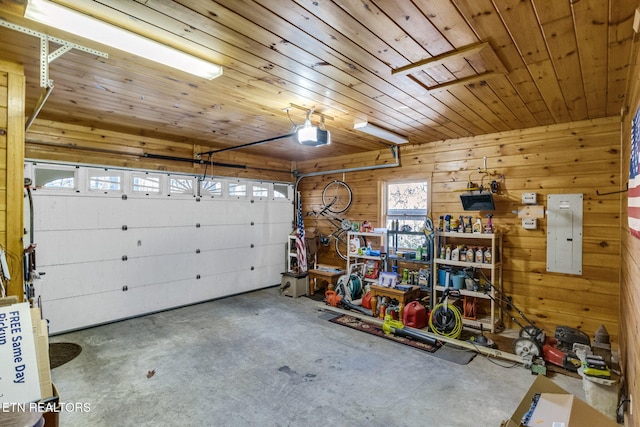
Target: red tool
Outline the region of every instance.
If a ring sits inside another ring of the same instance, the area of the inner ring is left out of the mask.
[[[327,290],[325,293],[325,302],[334,307],[345,307],[349,309],[355,310],[367,315],[372,316],[372,311],[354,304],[345,299],[334,291],[332,290]]]
[[[325,293],[325,298],[327,303],[333,307],[339,307],[341,304],[342,297],[332,290],[327,290]]]
[[[565,351],[558,347],[558,340],[548,336],[543,347],[543,357],[545,361],[573,372],[576,372],[581,365],[581,361],[577,357],[572,351]]]

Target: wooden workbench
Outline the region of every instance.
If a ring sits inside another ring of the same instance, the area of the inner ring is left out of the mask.
[[[324,266],[318,265],[316,269],[309,269],[309,294],[313,296],[316,286],[320,287],[324,287],[325,283],[333,285],[335,290],[339,277],[345,274],[345,271],[340,269],[336,267],[328,266]]]
[[[398,300],[401,305],[403,306],[412,301],[420,299],[420,286],[411,286],[412,290],[404,291],[398,289],[387,287],[383,287],[375,285],[370,285],[370,293],[371,297],[386,297]]]

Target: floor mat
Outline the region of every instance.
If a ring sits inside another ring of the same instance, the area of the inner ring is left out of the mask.
[[[402,337],[398,337],[392,334],[385,334],[382,330],[381,326],[347,315],[339,315],[328,320],[332,322],[341,325],[363,332],[374,335],[419,349],[427,352],[438,358],[462,365],[468,364],[474,358],[477,353],[461,348],[439,342],[435,345],[428,344]]]
[[[80,354],[83,348],[79,345],[74,343],[50,343],[49,348],[50,368],[52,369],[60,366],[72,360]]]

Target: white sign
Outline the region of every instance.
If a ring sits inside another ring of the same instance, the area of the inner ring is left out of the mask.
[[[22,303],[0,307],[0,403],[24,403],[36,401],[41,399],[37,360],[30,312],[30,307],[28,303]]]

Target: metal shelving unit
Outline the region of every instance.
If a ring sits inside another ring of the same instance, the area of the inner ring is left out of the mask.
[[[389,254],[387,258],[386,271],[391,270],[393,266],[405,265],[409,266],[418,267],[418,269],[428,268],[430,276],[433,276],[433,256],[434,252],[433,243],[433,239],[427,237],[424,232],[418,231],[409,231],[387,230],[387,239],[389,246]],[[398,251],[407,249],[414,252],[415,248],[405,248],[399,245],[399,240],[401,236],[416,236],[424,239],[423,247],[426,252],[419,260],[414,257],[398,256]],[[425,283],[420,281],[416,284],[423,288],[429,289],[431,296],[430,303],[433,307],[433,292],[431,292],[431,284],[428,278]],[[399,275],[402,272],[398,271]]]

